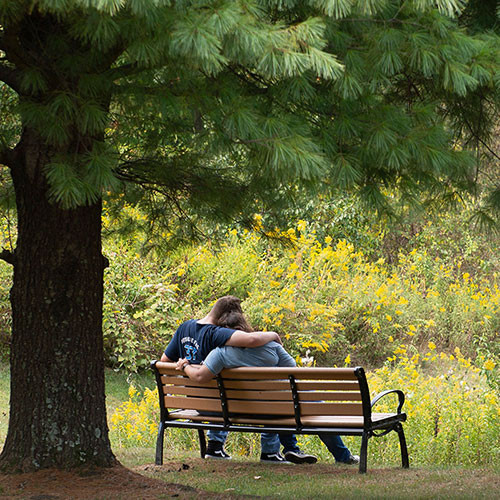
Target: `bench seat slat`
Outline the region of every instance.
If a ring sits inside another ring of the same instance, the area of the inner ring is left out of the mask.
[[[326,376],[330,379],[336,379],[344,377],[348,379],[356,379],[355,374],[355,368],[339,368],[315,367],[312,371],[310,367],[240,367],[236,368],[224,369],[222,372],[225,377],[231,378],[235,375],[242,376],[248,375],[253,376],[257,374],[267,374],[272,376],[272,378],[279,376],[291,374],[298,378],[302,377],[307,378],[314,378],[317,376]]]
[[[193,387],[175,386],[163,386],[163,391],[166,396],[182,395],[196,397],[215,398],[219,399],[220,395],[218,388]]]
[[[300,403],[301,421],[303,416],[330,415],[346,415],[361,416],[362,418],[363,412],[362,405],[359,403],[337,403],[315,402]]]
[[[254,390],[290,390],[290,382],[286,380],[224,380],[224,387],[227,389]],[[325,381],[297,381],[296,383],[298,391],[325,390],[348,391],[350,390],[359,392],[359,383],[356,381],[335,381],[331,382]]]
[[[290,382],[287,380],[263,380],[259,381],[253,380],[224,380],[224,388],[229,389],[254,390],[290,390]],[[336,382],[320,381],[296,381],[298,391],[332,390],[341,391],[348,391],[350,390],[359,392],[359,383],[356,381],[340,381]],[[217,383],[215,379],[202,383],[193,381],[185,376],[168,377],[164,375],[161,382],[166,385],[175,387],[180,386],[196,387],[203,388],[208,387],[217,389]]]
[[[359,392],[360,390],[358,381],[296,381],[297,391],[325,390],[346,391],[355,391]]]
[[[202,383],[194,381],[190,379],[186,376],[180,375],[180,372],[176,371],[175,375],[162,375],[161,378],[163,384],[178,386],[177,385],[183,386],[196,387],[210,387],[217,388],[217,383],[215,379],[213,379],[207,382]]]
[[[284,415],[291,416],[295,413],[292,401],[286,402],[282,401],[278,402],[258,401],[247,401],[228,399],[227,404],[229,413],[240,413],[254,415]]]
[[[361,401],[361,396],[359,392],[321,392],[298,392],[299,401],[319,401],[319,400],[328,402],[329,401]]]
[[[228,399],[254,400],[259,401],[287,401],[292,402],[293,400],[292,394],[290,390],[286,391],[260,391],[256,390],[248,391],[240,391],[228,389],[226,393]],[[361,397],[359,391],[357,392],[298,392],[299,401],[361,401]]]
[[[286,379],[258,380],[229,380],[225,379],[224,386],[228,389],[249,389],[268,390],[266,389],[286,390],[290,388],[290,382]],[[334,381],[318,380],[297,380],[296,383],[298,391],[317,390],[355,390],[359,391],[359,384],[357,380]],[[162,384],[196,387],[210,387],[217,388],[217,383],[215,379],[202,383],[194,381],[185,376],[180,375],[177,370],[174,375],[161,375]]]
[[[363,417],[359,416],[344,416],[340,415],[327,417],[323,416],[315,416],[303,417],[302,422],[303,426],[316,427],[338,427],[363,428]],[[236,416],[231,418],[231,422],[235,424],[267,425],[284,426],[290,426],[292,431],[296,424],[294,418],[263,418],[241,417]],[[179,419],[192,420],[196,422],[206,422],[223,423],[223,417],[211,416],[209,417],[200,415],[197,411],[191,410],[183,410],[169,416],[172,419]],[[372,413],[372,422],[380,422],[384,420],[396,417],[397,413]]]
[[[282,378],[286,379],[290,373],[298,379],[317,379],[340,380],[357,380],[355,373],[355,368],[313,368],[315,369],[300,367],[291,368],[285,367],[242,367],[236,368],[226,369],[221,372],[224,378],[241,379],[273,379]],[[160,374],[178,375],[179,371],[175,370],[175,366],[173,363],[161,362],[156,362],[156,367]]]
[[[294,407],[292,402],[247,401],[227,399],[229,413],[240,413],[260,415],[268,415],[273,414],[294,416]],[[357,403],[322,403],[300,403],[301,415],[305,416],[316,415],[362,415],[362,405]]]

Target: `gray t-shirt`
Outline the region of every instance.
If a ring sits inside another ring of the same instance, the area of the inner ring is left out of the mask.
[[[244,366],[261,366],[259,367],[272,366],[293,367],[297,365],[294,360],[279,343],[272,341],[262,346],[253,348],[245,348],[228,346],[224,347],[218,347],[210,352],[203,362],[212,373],[216,375],[225,368],[232,368]]]

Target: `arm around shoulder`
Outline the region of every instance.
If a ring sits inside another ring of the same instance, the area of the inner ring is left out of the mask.
[[[239,330],[236,330],[228,340],[224,346],[243,347],[258,347],[267,344],[268,342],[275,341],[282,345],[281,340],[279,336],[276,332],[252,332],[250,333]]]

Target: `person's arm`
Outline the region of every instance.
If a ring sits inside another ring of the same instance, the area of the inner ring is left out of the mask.
[[[236,330],[226,342],[224,346],[243,347],[259,347],[264,345],[271,341],[275,341],[282,345],[281,337],[275,332],[252,332],[250,333],[239,330]]]
[[[278,366],[283,367],[295,367],[296,363],[293,357],[280,345],[279,345],[277,346],[276,347],[276,352],[278,355],[279,361]]]
[[[191,379],[198,382],[205,382],[211,380],[215,375],[204,365],[191,365],[187,359],[184,358],[177,361],[176,369],[183,372]]]
[[[165,349],[160,361],[165,362],[175,362],[182,357],[178,347],[179,346],[179,342],[178,338],[179,334],[179,329],[174,333],[173,337]]]

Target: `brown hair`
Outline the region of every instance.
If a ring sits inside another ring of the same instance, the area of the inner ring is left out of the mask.
[[[218,299],[214,305],[211,310],[211,315],[217,320],[225,313],[233,311],[238,312],[242,314],[241,304],[241,300],[236,297],[231,295],[227,295],[222,297]]]
[[[236,311],[234,310],[225,312],[220,316],[216,325],[231,328],[247,332],[252,332],[253,329],[244,316],[242,312]]]
[[[212,308],[211,313],[215,320],[215,324],[218,326],[222,326],[252,333],[253,329],[244,316],[241,306],[241,300],[237,297],[231,295],[227,295],[218,299]]]

